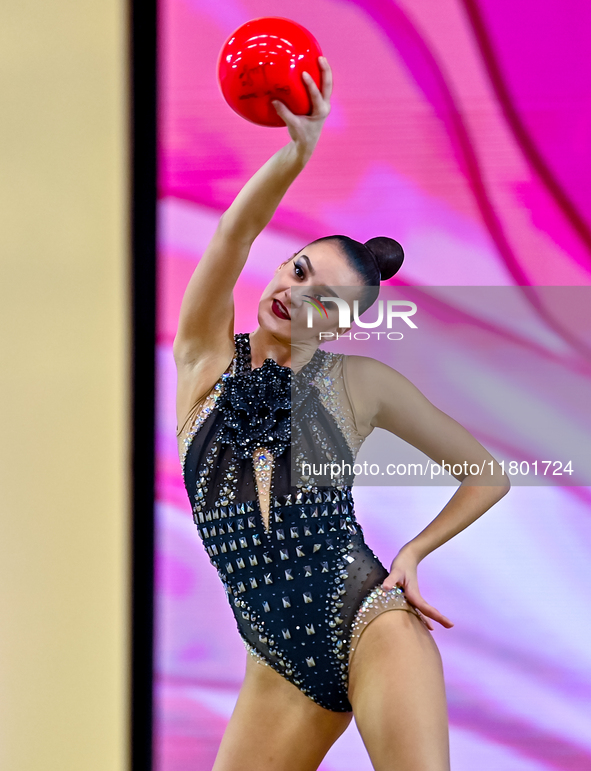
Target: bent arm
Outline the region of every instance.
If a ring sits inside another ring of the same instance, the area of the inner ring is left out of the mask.
[[[509,491],[509,480],[491,454],[462,426],[431,403],[414,385],[398,372],[380,362],[364,357],[350,357],[349,387],[363,433],[367,435],[373,427],[384,428],[416,447],[437,463],[456,464],[469,467],[473,464],[484,470],[482,475],[454,474],[461,484],[439,514],[414,538],[402,547],[392,563],[390,573],[381,586],[387,591],[401,585],[408,601],[423,614],[427,627],[433,630],[432,619],[447,628],[453,626],[452,622],[423,598],[418,586],[417,567],[422,559],[475,521]]]
[[[419,562],[431,552],[470,525],[506,494],[510,487],[509,479],[492,455],[459,423],[433,405],[407,378],[381,362],[361,357],[350,357],[357,360],[353,365],[353,382],[357,383],[357,399],[363,399],[358,409],[371,426],[386,429],[418,449],[438,464],[459,465],[465,469],[475,465],[483,471],[477,475],[467,473],[453,474],[461,483],[448,503],[429,525],[402,549]]]
[[[332,89],[332,75],[326,60],[321,56],[319,63],[322,73],[322,92],[307,73],[303,75],[312,103],[312,113],[308,116],[294,115],[282,102],[273,102],[275,108],[287,126],[291,139],[290,143],[276,152],[246,184],[228,209],[222,216],[212,239],[195,270],[186,290],[181,307],[178,329],[173,348],[177,365],[193,366],[201,359],[228,359],[233,351],[233,289],[248,257],[252,243],[269,222],[286,192],[310,158],[319,138],[323,124],[330,111],[329,101]]]
[[[233,289],[247,260],[252,243],[269,222],[286,192],[308,160],[306,148],[299,147],[292,141],[272,156],[245,185],[220,220],[214,235],[189,281],[181,306],[178,328],[174,343],[175,359],[180,363],[192,363],[209,352],[226,353],[232,349],[233,305]]]

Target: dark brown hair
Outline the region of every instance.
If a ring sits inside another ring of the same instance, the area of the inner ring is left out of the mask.
[[[396,241],[388,237],[380,236],[372,238],[363,244],[347,236],[341,235],[333,235],[316,239],[313,243],[332,241],[338,244],[341,251],[351,266],[359,275],[367,287],[372,287],[366,293],[361,305],[364,311],[370,307],[377,298],[380,282],[391,278],[400,268],[404,259],[404,252],[401,245]]]

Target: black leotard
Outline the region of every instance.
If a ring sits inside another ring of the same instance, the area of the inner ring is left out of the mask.
[[[231,369],[220,378],[188,434],[183,462],[184,478],[195,520],[206,550],[225,587],[241,636],[251,653],[277,671],[322,707],[341,713],[352,710],[347,695],[349,655],[353,625],[360,626],[359,609],[371,611],[372,604],[411,610],[400,589],[385,594],[378,587],[389,573],[365,543],[355,516],[351,491],[352,478],[331,481],[304,477],[292,485],[291,466],[294,456],[300,460],[321,449],[326,459],[354,459],[352,450],[319,388],[336,355],[319,351],[297,375],[268,358],[260,368],[251,370],[249,335],[235,335],[236,353]],[[270,523],[266,526],[259,500],[266,479]]]

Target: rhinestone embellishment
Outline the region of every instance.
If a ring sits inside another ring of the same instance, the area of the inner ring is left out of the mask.
[[[289,456],[281,446],[281,440],[274,428],[270,435],[254,425],[288,397],[292,378],[276,364],[270,365],[246,387],[234,382],[233,397],[244,400],[217,404],[212,393],[208,406],[217,409],[203,435],[203,455],[199,458],[193,449],[190,464],[186,463],[185,480],[193,507],[193,516],[205,548],[223,584],[247,650],[258,663],[273,668],[321,706],[337,711],[351,711],[346,689],[352,618],[370,574],[380,575],[384,568],[365,544],[355,519],[350,484],[336,481],[324,486],[309,477],[302,486],[290,480],[289,472],[300,442],[314,442],[323,453],[350,452],[337,413],[330,410],[321,397],[321,387],[330,390],[331,366],[339,361],[319,350],[305,376],[300,378],[292,392],[298,403],[297,422],[311,431],[297,434]],[[237,335],[232,378],[248,378],[251,366],[247,335]],[[256,395],[252,382],[263,386],[254,410],[249,405]],[[358,636],[370,614],[356,616]],[[191,428],[196,433],[206,420],[198,417]],[[272,389],[284,382],[288,392]],[[362,606],[376,608],[368,599]],[[285,415],[275,411],[281,421]],[[224,395],[227,383],[222,380]]]
[[[253,467],[261,513],[266,530],[269,531],[269,521],[270,499],[271,482],[274,458],[271,453],[264,448],[257,448],[253,454]]]

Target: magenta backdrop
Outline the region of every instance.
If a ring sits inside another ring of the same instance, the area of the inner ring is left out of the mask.
[[[275,265],[315,237],[340,231],[362,240],[384,233],[400,240],[407,255],[400,282],[426,286],[541,285],[587,285],[591,284],[591,69],[587,46],[591,30],[591,5],[583,0],[292,0],[288,5],[269,0],[160,0],[158,411],[157,478],[156,768],[160,771],[202,771],[210,769],[243,675],[245,655],[219,580],[202,549],[181,480],[175,441],[174,372],[171,350],[182,292],[222,212],[250,174],[287,139],[286,131],[249,125],[226,107],[214,76],[218,50],[233,29],[254,16],[286,15],[312,30],[332,65],[335,79],[333,109],[315,156],[286,197],[267,232],[257,241],[236,295],[237,332],[254,328],[258,295]],[[420,577],[424,595],[457,623],[453,630],[434,632],[444,660],[449,698],[453,769],[485,771],[582,771],[591,767],[591,621],[588,594],[591,537],[589,488],[517,488],[483,519],[426,560]],[[384,561],[433,517],[450,495],[450,488],[362,488],[356,491],[357,508],[370,544]],[[371,767],[353,726],[328,753],[322,771],[368,771]],[[546,355],[543,346],[531,345],[527,361]],[[510,385],[511,371],[496,373],[501,387]],[[489,441],[502,440],[488,426]]]

